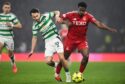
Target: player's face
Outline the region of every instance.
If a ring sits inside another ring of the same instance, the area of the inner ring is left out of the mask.
[[[82,17],[83,16],[86,10],[87,9],[83,7],[79,7],[79,13]]]
[[[9,5],[3,5],[3,8],[2,9],[4,13],[9,13],[11,10],[11,6]]]
[[[31,14],[33,19],[33,20],[38,21],[40,20],[40,13],[33,13]]]

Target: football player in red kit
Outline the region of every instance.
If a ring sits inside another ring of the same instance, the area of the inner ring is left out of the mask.
[[[76,49],[80,52],[83,57],[81,61],[80,67],[79,68],[79,72],[83,73],[85,69],[88,62],[89,56],[89,48],[86,36],[87,31],[89,23],[92,23],[97,26],[97,28],[110,31],[113,32],[117,32],[117,30],[112,28],[111,28],[103,23],[94,18],[94,16],[90,14],[90,13],[86,11],[87,5],[85,2],[82,2],[78,3],[78,11],[74,11],[70,12],[67,13],[62,15],[63,23],[67,24],[69,26],[68,31],[67,37],[65,38],[64,47],[64,55],[66,59],[68,59],[71,53]],[[61,63],[59,63],[56,68],[56,77],[60,78],[61,81],[60,74],[59,76],[61,69],[62,66]],[[57,81],[59,81],[58,79]]]

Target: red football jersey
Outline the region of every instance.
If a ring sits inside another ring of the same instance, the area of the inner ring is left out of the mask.
[[[74,41],[85,40],[86,40],[86,35],[88,27],[89,22],[93,23],[97,20],[93,17],[94,16],[89,13],[87,12],[86,11],[83,17],[80,16],[77,11],[72,11],[74,12],[69,12],[65,14],[62,15],[62,17],[64,20],[67,19],[72,23],[72,27],[71,25],[68,30],[67,38]]]

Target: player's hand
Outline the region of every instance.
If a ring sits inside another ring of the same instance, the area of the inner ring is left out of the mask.
[[[111,28],[110,31],[113,32],[117,32],[117,30],[113,28]]]
[[[12,23],[8,22],[5,24],[9,27],[13,27],[14,25]]]
[[[56,16],[55,18],[55,22],[58,23],[62,23],[63,21],[63,19],[59,17]]]
[[[30,58],[33,54],[32,50],[28,55],[28,58]]]
[[[68,21],[67,24],[69,27],[73,25],[72,22]]]
[[[69,27],[73,25],[73,23],[72,22],[68,20],[64,20],[63,23],[65,24]]]

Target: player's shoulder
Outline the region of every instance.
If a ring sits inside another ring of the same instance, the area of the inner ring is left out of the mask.
[[[49,16],[50,12],[46,12],[41,15],[43,16]]]
[[[17,16],[13,13],[9,13],[9,15],[13,16]]]
[[[78,11],[69,11],[71,12],[64,13],[63,16],[64,17],[71,17],[78,14]]]
[[[85,14],[86,15],[90,17],[94,17],[93,16],[90,12],[86,11]]]

